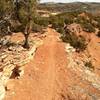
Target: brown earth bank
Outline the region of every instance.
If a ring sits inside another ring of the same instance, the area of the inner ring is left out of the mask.
[[[88,32],[85,32],[81,26],[82,25],[74,23],[72,24],[67,26],[66,29],[70,30],[70,32],[75,33],[76,36],[81,36],[85,38],[87,44],[88,44],[86,49],[85,52],[77,53],[76,51],[76,57],[75,55],[76,58],[80,56],[81,59],[79,60],[80,62],[82,58],[84,60],[88,59],[86,60],[90,60],[94,68],[95,73],[99,75],[100,77],[100,37],[97,36],[98,32],[98,30],[97,28],[95,33],[91,32],[92,33]],[[84,13],[83,14],[84,16]]]
[[[80,72],[76,71],[76,72],[71,69],[72,68],[67,66],[69,66],[69,61],[67,52],[65,50],[65,44],[59,39],[59,35],[55,30],[48,28],[47,31],[47,36],[43,39],[44,43],[37,49],[34,59],[30,61],[31,62],[24,66],[25,68],[25,72],[23,76],[19,79],[10,79],[7,85],[7,90],[6,95],[4,100],[100,100],[100,90],[92,85],[88,80],[84,79],[80,76]]]

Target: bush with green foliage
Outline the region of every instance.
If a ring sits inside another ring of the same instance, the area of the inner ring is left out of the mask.
[[[42,32],[43,30],[42,31],[42,26],[38,24],[36,24],[34,23],[32,27],[32,31],[35,32]]]
[[[58,25],[62,24],[61,25],[65,24],[69,25],[67,24],[72,24],[74,21],[74,17],[75,19],[78,15],[78,13],[74,12],[67,12],[63,13],[56,15],[55,19],[57,19],[57,23],[58,22],[60,23]],[[61,24],[61,22],[62,22],[62,23]]]
[[[57,29],[61,27],[64,27],[64,19],[62,18],[57,17],[59,16],[51,16],[50,19],[50,24],[52,24],[52,27],[55,29]]]
[[[45,17],[39,17],[37,16],[34,21],[34,23],[35,23],[41,26],[46,27],[49,25],[49,18]]]
[[[61,34],[65,34],[65,31],[63,27],[59,28],[58,28],[57,32],[59,32]]]
[[[13,6],[14,8],[13,4],[13,0],[0,0],[0,20],[5,18],[6,16],[6,18],[9,17],[7,18],[11,17],[11,16],[13,13]]]
[[[92,33],[90,32],[95,32],[95,27],[93,23],[91,22],[93,22],[93,18],[92,15],[88,14],[86,14],[90,17],[88,18],[83,17],[85,16],[77,16],[81,13],[77,12],[79,13],[75,12],[77,13],[73,12],[65,12],[67,13],[62,13],[55,16],[50,16],[50,21],[52,25],[53,28],[56,29],[61,28],[59,27],[64,27],[64,24],[69,25],[73,23],[76,23],[81,25],[84,31],[88,32]]]
[[[100,16],[94,16],[93,21],[94,19],[97,23],[96,28],[100,28]]]
[[[11,18],[13,14],[13,9],[14,5],[13,7],[13,1],[11,0],[0,0],[0,33],[1,37],[6,35],[10,35],[11,33],[10,29],[11,25],[11,24],[10,21],[11,23]],[[9,28],[8,29],[8,27],[9,27]]]
[[[66,25],[69,25],[73,23],[74,21],[74,19],[69,18],[65,18],[64,22],[65,22]]]
[[[70,45],[74,47],[74,49],[75,47],[77,51],[84,51],[85,50],[87,46],[85,38],[81,36],[80,37],[75,35],[74,33],[69,33],[69,30],[68,33],[63,34],[61,37],[61,39],[65,42],[70,43]]]
[[[92,33],[91,32],[95,33],[93,32],[95,32],[95,28],[92,24],[88,23],[84,24],[86,23],[82,24],[82,27],[84,31]]]
[[[93,19],[98,22],[100,22],[100,16],[94,16]]]
[[[84,31],[88,32],[92,33],[90,32],[95,32],[95,28],[93,24],[92,23],[91,19],[87,19],[84,17],[79,16],[79,17],[76,18],[75,22],[81,25]]]

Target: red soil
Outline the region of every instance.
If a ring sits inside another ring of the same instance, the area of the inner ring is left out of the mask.
[[[23,76],[19,79],[13,79],[8,82],[9,92],[8,90],[4,100],[99,100],[94,98],[96,95],[97,99],[100,95],[99,96],[100,91],[92,87],[89,82],[85,80],[81,80],[81,77],[78,76],[78,73],[72,72],[72,70],[68,68],[67,69],[68,63],[67,54],[65,51],[65,46],[63,42],[59,41],[59,34],[53,30],[52,29],[48,29],[48,32],[47,37],[44,38],[44,44],[37,49],[36,54],[33,60],[25,66],[25,72]],[[94,99],[92,99],[93,97]]]

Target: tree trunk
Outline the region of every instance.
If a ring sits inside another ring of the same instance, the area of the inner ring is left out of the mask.
[[[29,33],[25,34],[24,32],[25,41],[23,46],[24,48],[29,49],[29,45],[28,41]]]

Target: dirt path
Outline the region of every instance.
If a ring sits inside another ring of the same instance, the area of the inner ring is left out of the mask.
[[[25,73],[24,75],[21,79],[17,80],[11,80],[8,84],[8,85],[11,89],[7,92],[7,94],[5,98],[5,100],[55,100],[54,97],[55,99],[56,84],[57,72],[61,66],[63,66],[62,67],[67,65],[66,59],[67,59],[65,55],[66,55],[65,51],[64,50],[64,44],[59,42],[59,34],[55,32],[52,30],[48,29],[48,33],[46,38],[44,40],[44,44],[40,47],[37,50],[35,57],[30,63],[25,66]]]
[[[89,81],[82,78],[83,77],[79,75],[82,74],[77,70],[72,70],[72,67],[68,67],[69,63],[71,64],[71,63],[68,58],[68,54],[65,51],[65,45],[63,42],[59,41],[59,34],[52,29],[49,29],[48,27],[48,33],[46,37],[44,39],[44,44],[37,49],[36,54],[34,58],[30,63],[25,66],[25,74],[19,79],[14,79],[10,80],[8,84],[9,90],[6,95],[4,100],[100,100],[100,90],[96,88]]]

